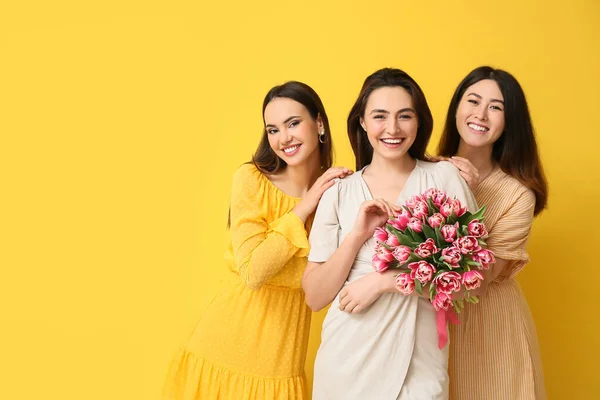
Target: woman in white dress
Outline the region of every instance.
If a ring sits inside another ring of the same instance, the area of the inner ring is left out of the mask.
[[[447,372],[448,346],[439,350],[435,311],[427,298],[419,296],[404,296],[395,290],[395,271],[373,272],[372,259],[376,242],[372,237],[376,227],[382,226],[390,216],[397,214],[406,200],[431,188],[438,188],[457,198],[473,212],[476,207],[474,197],[456,167],[447,162],[432,163],[426,161],[425,151],[431,135],[433,120],[423,92],[415,81],[401,70],[387,68],[378,71],[367,78],[348,118],[348,134],[356,159],[356,174],[338,182],[324,193],[319,204],[310,235],[309,263],[303,277],[303,286],[308,304],[315,312],[332,303],[323,325],[322,340],[315,363],[313,399],[369,399],[385,400],[402,399],[419,400],[446,399],[448,395],[448,376]]]

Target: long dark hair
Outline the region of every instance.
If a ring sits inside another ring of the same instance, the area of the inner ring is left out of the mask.
[[[321,100],[317,93],[309,86],[301,82],[295,81],[290,81],[281,85],[273,87],[264,98],[262,110],[263,120],[264,122],[264,113],[267,106],[271,101],[277,98],[288,98],[301,104],[306,108],[313,119],[316,120],[319,116],[323,122],[324,132],[324,143],[319,142],[320,165],[323,170],[331,168],[333,160],[333,148],[330,127],[327,115],[325,109]],[[269,144],[266,126],[263,130],[262,137],[258,147],[252,157],[252,163],[262,172],[266,174],[271,174],[279,172],[287,166],[286,162],[277,156]]]
[[[496,82],[504,98],[505,110],[505,129],[499,139],[493,144],[492,157],[504,172],[518,180],[525,186],[534,192],[536,199],[534,215],[538,214],[547,207],[548,187],[539,154],[532,122],[524,91],[514,76],[503,70],[486,66],[482,66],[473,70],[464,78],[455,91],[450,103],[443,132],[438,147],[438,155],[448,157],[455,155],[458,150],[460,139],[456,121],[456,113],[460,102],[466,90],[474,84],[482,80],[492,80]]]
[[[366,104],[372,92],[378,88],[387,87],[402,87],[411,95],[414,108],[417,114],[419,125],[416,138],[408,152],[411,157],[421,160],[426,160],[426,150],[433,128],[433,118],[424,94],[419,85],[406,73],[399,69],[385,68],[377,71],[366,78],[356,101],[351,109],[347,121],[348,136],[356,159],[356,171],[361,169],[372,162],[373,148],[368,140],[366,132],[360,124],[360,120],[364,115]]]

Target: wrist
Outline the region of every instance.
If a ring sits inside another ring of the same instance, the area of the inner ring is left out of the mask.
[[[290,211],[292,212],[298,216],[303,222],[306,222],[308,215],[301,205],[299,204]]]
[[[361,246],[367,241],[368,237],[364,237],[364,234],[353,229],[353,230],[349,232],[345,239],[356,246]]]
[[[387,270],[389,271],[385,271],[382,275],[381,273],[382,277],[380,284],[380,291],[383,292],[396,292],[397,290],[395,285],[397,272],[396,274],[396,271]]]

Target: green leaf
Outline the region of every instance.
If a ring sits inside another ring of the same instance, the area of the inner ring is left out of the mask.
[[[429,199],[428,197],[427,201],[430,212],[430,214],[438,213],[439,212],[439,208],[435,206],[430,197]]]
[[[417,292],[418,293],[422,295],[422,285],[420,281],[416,279],[414,280],[415,284],[415,289]]]
[[[476,262],[472,260],[466,260],[466,264],[472,266],[480,267],[482,265],[478,262]]]
[[[392,251],[393,249],[388,245],[384,242],[380,241],[379,240],[379,244],[380,244],[385,248],[388,250]]]
[[[455,214],[453,209],[452,208],[451,214],[447,219],[446,224],[451,225],[453,225],[458,219]]]
[[[460,231],[460,232],[462,235],[463,236],[469,236],[468,227],[466,225],[462,225]]]
[[[436,236],[435,231],[428,225],[426,224],[422,224],[423,232],[424,233],[426,238],[432,238],[435,242]]]
[[[480,222],[482,222],[484,218],[483,216],[485,211],[486,206],[484,205],[475,213],[470,215],[469,217],[465,218],[461,221],[461,224],[467,225],[472,221],[476,219]]]
[[[406,262],[406,264],[412,263],[413,262],[420,261],[421,259],[419,256],[413,253],[414,254],[411,254]]]
[[[410,228],[406,228],[408,229],[406,231],[409,233],[413,240],[413,242],[415,242],[419,243],[423,241],[423,237],[417,232]]]
[[[448,243],[445,240],[441,232],[441,228],[440,227],[436,227],[435,230],[435,232],[437,240],[436,242],[440,248],[445,247],[447,247]]]
[[[416,246],[412,243],[414,243],[413,239],[410,236],[399,231],[398,232],[396,235],[398,238],[401,244],[409,247],[413,250]]]

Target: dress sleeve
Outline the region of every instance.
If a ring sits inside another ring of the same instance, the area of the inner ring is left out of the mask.
[[[512,278],[528,263],[529,257],[526,251],[526,247],[529,237],[534,217],[535,201],[535,195],[531,190],[525,189],[506,210],[498,219],[496,223],[489,232],[489,236],[486,241],[489,247],[494,253],[496,257],[509,261],[509,262],[499,276]]]
[[[241,278],[245,285],[252,289],[258,289],[268,280],[283,268],[292,257],[306,257],[309,249],[306,230],[302,221],[297,215],[290,211],[270,223],[267,222],[268,201],[269,197],[261,179],[265,179],[253,166],[245,165],[236,172],[233,179],[231,201],[231,222],[230,231],[235,262]]]
[[[340,228],[338,215],[339,195],[339,181],[323,193],[319,203],[312,226],[309,238],[310,248],[310,253],[307,259],[312,262],[326,262],[333,254],[339,245],[339,240]]]

